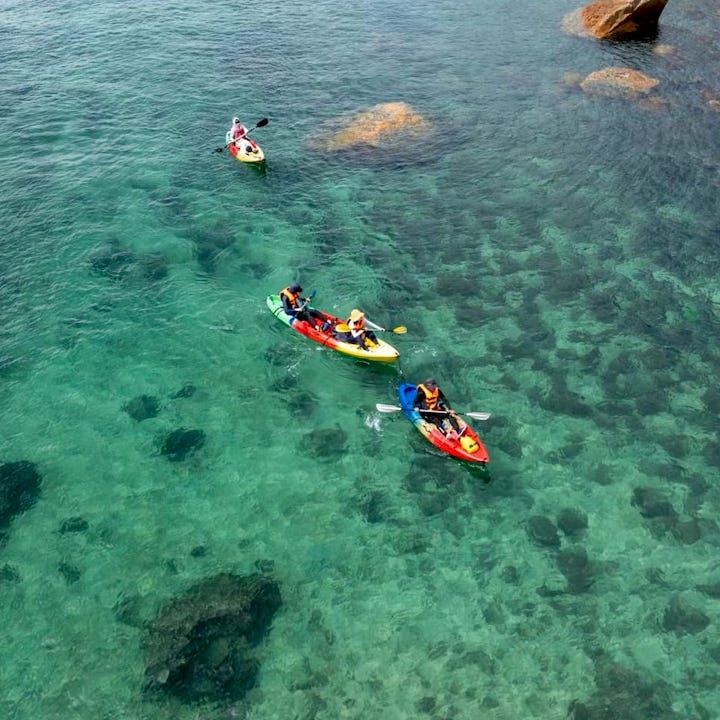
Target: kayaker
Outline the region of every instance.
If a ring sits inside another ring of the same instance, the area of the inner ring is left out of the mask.
[[[443,422],[447,419],[456,435],[460,436],[463,430],[460,426],[457,417],[450,407],[444,395],[433,378],[429,378],[423,382],[417,385],[414,406],[423,419],[436,425],[443,433],[447,435]],[[422,412],[431,410],[447,412]]]
[[[350,342],[354,342],[367,350],[367,342],[369,339],[372,343],[377,344],[377,339],[375,333],[366,328],[365,317],[364,313],[357,309],[353,309],[346,323],[350,330]]]
[[[232,121],[232,126],[230,130],[230,134],[231,140],[235,141],[236,145],[238,144],[238,141],[245,137],[247,133],[247,128],[241,124],[239,118],[234,117]]]
[[[280,291],[279,296],[281,299],[285,313],[292,316],[298,320],[304,320],[314,326],[318,320],[322,326],[325,323],[326,319],[321,313],[307,306],[311,298],[303,298],[301,295],[303,289],[299,283],[295,282]]]

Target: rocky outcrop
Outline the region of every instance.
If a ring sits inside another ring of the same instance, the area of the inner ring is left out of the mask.
[[[191,587],[185,594],[172,600],[163,607],[158,617],[149,626],[144,642],[148,660],[146,668],[146,692],[152,696],[169,694],[185,702],[239,700],[256,684],[260,663],[257,647],[269,630],[274,616],[282,602],[279,587],[271,578],[258,574],[244,576],[221,574]]]
[[[652,93],[659,84],[658,80],[633,69],[617,67],[608,67],[589,74],[579,85],[586,94],[613,98],[638,99],[645,97]]]
[[[709,108],[716,111],[720,112],[720,93],[715,93],[709,90],[703,90],[703,96],[706,101]]]
[[[395,139],[413,139],[427,134],[431,128],[429,122],[405,102],[392,102],[379,104],[334,123],[336,129],[323,136],[310,140],[311,149],[329,152],[336,152],[361,147],[379,148]]]
[[[593,36],[603,39],[619,39],[646,36],[657,31],[659,18],[669,0],[598,0],[583,9],[582,14],[583,25]]]
[[[669,0],[599,0],[566,16],[563,22],[564,29],[573,34],[588,35],[601,39],[628,39],[651,36],[657,32],[658,20]]]

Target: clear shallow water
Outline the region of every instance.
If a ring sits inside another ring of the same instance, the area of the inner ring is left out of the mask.
[[[702,91],[718,92],[718,17],[710,1],[670,4],[657,43],[602,44],[565,36],[559,26],[574,4],[551,2],[532,12],[511,3],[473,4],[260,4],[249,21],[233,24],[238,9],[224,2],[202,10],[180,3],[168,6],[3,3],[2,17],[0,318],[0,462],[33,461],[42,475],[42,494],[33,508],[13,519],[0,555],[3,638],[0,709],[6,718],[341,717],[565,718],[574,701],[589,707],[592,717],[715,717],[718,698],[718,600],[695,587],[718,582],[717,426],[720,115],[709,108]],[[219,572],[252,573],[258,561],[271,561],[285,601],[263,646],[259,685],[231,709],[145,701],[141,629],[120,621],[117,605],[130,597],[143,621],[194,582]],[[377,323],[408,325],[399,369],[368,368],[310,345],[271,318],[263,299],[295,277],[318,289],[317,306],[343,313],[360,304]],[[457,407],[494,414],[481,431],[492,457],[489,484],[443,457],[439,459],[405,420],[375,413],[375,402],[393,402],[396,385],[434,374]],[[330,158],[307,150],[307,141],[336,116],[395,99],[409,102],[438,128],[432,146],[386,162]],[[584,96],[561,76],[617,64],[635,67],[661,80],[662,111]],[[270,160],[264,173],[213,153],[235,113],[251,122],[268,115],[272,123],[256,135]],[[539,515],[555,523],[564,507],[584,511],[589,527],[555,547],[540,547],[528,532]],[[166,435],[177,427],[204,429],[206,445],[185,462],[171,463],[158,452]],[[676,514],[646,519],[632,502],[639,488],[656,488]],[[312,430],[340,428],[348,437],[336,453],[317,458],[306,435]],[[137,423],[122,408],[141,393],[159,398],[159,415]],[[672,622],[678,601],[708,618],[703,630]],[[65,519],[85,518],[87,532],[58,533]],[[658,42],[676,47],[669,57],[652,52]],[[172,397],[189,383],[197,389],[191,397]]]

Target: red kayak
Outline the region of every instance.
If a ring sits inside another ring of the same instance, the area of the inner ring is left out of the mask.
[[[489,454],[481,439],[470,426],[457,416],[463,434],[459,437],[449,436],[444,433],[434,424],[425,421],[413,406],[416,390],[416,385],[405,383],[400,386],[398,393],[401,407],[406,416],[428,441],[443,452],[461,460],[472,463],[485,464],[489,462]]]
[[[356,343],[346,341],[346,333],[337,331],[345,325],[342,319],[321,311],[316,311],[324,317],[325,321],[322,325],[311,324],[304,320],[297,320],[292,316],[287,315],[284,310],[281,299],[278,295],[272,295],[267,298],[266,303],[268,307],[279,320],[301,334],[318,343],[344,354],[363,360],[374,362],[394,362],[399,356],[399,352],[391,345],[380,339],[375,342],[367,341],[366,346],[362,347]]]

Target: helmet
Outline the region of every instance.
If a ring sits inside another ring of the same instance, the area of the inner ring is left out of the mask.
[[[423,383],[426,387],[433,388],[437,388],[437,383],[435,379],[433,378],[429,378]]]
[[[235,117],[233,117],[233,121],[232,119],[233,124],[239,124],[240,122],[239,118]]]
[[[289,290],[294,293],[301,292],[303,288],[302,288],[300,284],[296,282],[294,282],[289,286]]]
[[[364,313],[358,309],[353,309],[350,315],[350,319],[353,321],[357,321],[364,317]]]

